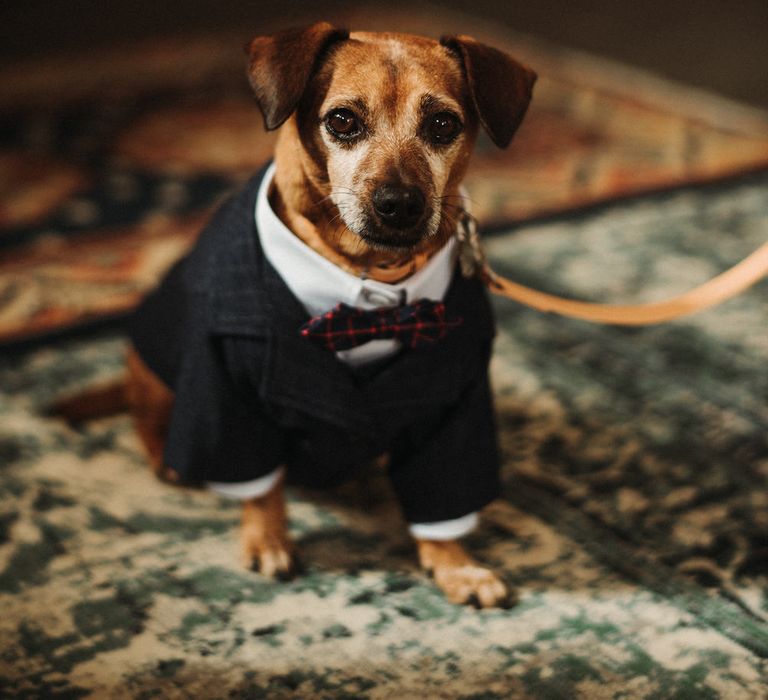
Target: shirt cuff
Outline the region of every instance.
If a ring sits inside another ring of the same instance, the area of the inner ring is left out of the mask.
[[[240,500],[246,500],[263,497],[272,490],[283,475],[285,470],[284,467],[279,467],[265,476],[253,480],[242,482],[207,482],[207,487],[220,496],[231,499]]]
[[[429,523],[409,524],[409,530],[412,536],[420,540],[446,541],[460,538],[474,530],[478,523],[479,517],[477,511],[456,519]]]

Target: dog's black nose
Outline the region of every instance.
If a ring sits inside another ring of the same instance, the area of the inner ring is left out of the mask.
[[[399,229],[406,229],[415,225],[423,215],[425,208],[425,197],[418,187],[388,184],[377,188],[374,192],[372,200],[375,211],[382,221],[388,226]]]

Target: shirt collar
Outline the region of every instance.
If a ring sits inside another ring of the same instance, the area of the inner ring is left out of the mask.
[[[364,309],[369,309],[427,298],[438,301],[443,299],[450,284],[456,258],[456,240],[454,236],[415,274],[394,285],[357,277],[343,270],[306,245],[301,239],[288,229],[275,213],[269,203],[268,194],[276,169],[273,163],[266,172],[259,189],[255,210],[256,229],[266,258],[311,316],[320,315],[340,302]]]

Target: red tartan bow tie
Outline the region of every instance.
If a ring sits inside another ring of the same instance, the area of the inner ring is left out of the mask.
[[[446,319],[445,304],[422,298],[412,304],[364,310],[340,303],[332,310],[311,319],[300,327],[301,334],[329,350],[338,351],[352,348],[375,339],[398,339],[405,347],[414,348],[443,338],[449,329],[462,324],[462,318]]]

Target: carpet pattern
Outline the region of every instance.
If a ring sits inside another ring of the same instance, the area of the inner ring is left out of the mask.
[[[125,341],[116,331],[5,354],[0,365],[0,638],[0,696],[23,698],[438,698],[731,699],[764,698],[768,672],[768,449],[766,283],[721,307],[657,329],[627,330],[561,320],[496,300],[500,329],[492,370],[504,458],[504,496],[485,512],[483,526],[469,540],[478,557],[494,565],[519,591],[520,603],[510,610],[478,611],[449,604],[415,566],[415,557],[384,475],[367,472],[334,494],[291,491],[291,527],[307,572],[290,583],[273,583],[238,568],[235,507],[206,492],[162,486],[150,476],[126,417],[100,420],[76,432],[41,414],[53,395],[118,373]],[[747,254],[768,235],[768,175],[722,185],[651,196],[544,223],[527,224],[488,239],[494,268],[538,286],[598,300],[639,301],[684,290]]]
[[[183,42],[157,41],[101,55],[44,62],[0,70],[0,344],[9,344],[124,316],[189,244],[217,201],[270,156],[274,137],[264,132],[244,75],[242,37],[224,36]],[[524,42],[491,33],[468,22],[461,28],[528,61],[540,74],[531,110],[511,149],[501,152],[482,137],[467,182],[476,215],[489,229],[644,191],[719,178],[768,165],[768,119],[742,120],[732,105],[716,118],[682,88],[649,82],[630,70],[620,86],[604,87],[598,76],[581,67],[582,59],[555,48],[533,50]],[[432,21],[398,18],[411,31],[435,34]],[[396,18],[349,18],[354,26],[394,26]],[[676,109],[663,102],[664,91],[676,90]]]

